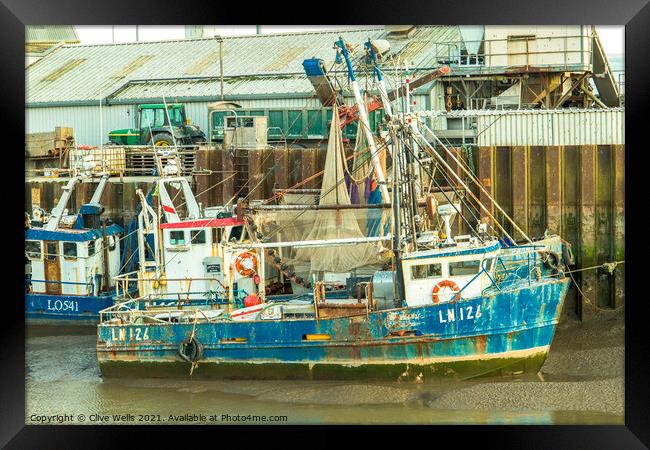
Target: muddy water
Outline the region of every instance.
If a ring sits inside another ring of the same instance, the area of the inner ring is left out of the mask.
[[[406,423],[427,424],[623,424],[622,408],[611,406],[623,392],[617,381],[619,377],[600,378],[591,376],[581,379],[579,375],[548,373],[552,381],[542,381],[537,377],[508,378],[430,384],[288,381],[226,381],[139,379],[118,380],[102,380],[96,361],[94,328],[74,329],[29,327],[26,347],[26,423],[41,423],[95,424],[102,423],[141,424],[180,423],[278,423],[301,424],[359,423],[382,424]],[[608,392],[612,398],[603,397]]]

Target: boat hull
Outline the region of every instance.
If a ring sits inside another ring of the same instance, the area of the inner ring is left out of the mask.
[[[117,325],[104,323],[98,326],[97,354],[103,376],[188,377],[192,364],[180,358],[179,344],[193,335],[203,348],[201,357],[191,370],[193,377],[250,379],[426,379],[441,377],[465,378],[499,374],[503,375],[538,371],[546,358],[560,314],[568,284],[566,279],[527,284],[508,291],[496,291],[484,296],[452,303],[371,312],[360,316],[315,320],[307,319],[241,322],[142,324]]]
[[[113,295],[95,296],[53,295],[33,293],[25,293],[25,305],[26,323],[31,324],[54,325],[96,325],[99,321],[99,311],[113,305]]]
[[[104,359],[99,363],[103,377],[130,377],[139,378],[157,377],[184,378],[191,374],[194,379],[256,379],[260,380],[289,379],[314,380],[394,380],[401,381],[428,380],[434,378],[457,378],[464,379],[485,376],[504,376],[538,372],[546,359],[549,347],[542,346],[533,349],[506,352],[485,357],[471,356],[464,358],[425,358],[411,362],[373,363],[355,363],[349,364],[337,363],[241,362],[233,362],[209,360],[200,361],[193,370],[190,364],[179,359],[173,360],[157,360],[149,361]]]

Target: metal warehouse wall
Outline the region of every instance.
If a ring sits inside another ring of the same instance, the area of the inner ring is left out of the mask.
[[[73,127],[77,144],[96,145],[108,142],[107,135],[110,130],[136,127],[136,105],[112,105],[102,107],[103,123],[103,132],[100,132],[100,109],[98,105],[94,106],[31,107],[26,108],[26,133],[53,131],[56,126]],[[322,108],[319,100],[315,98],[278,98],[276,99],[228,99],[240,104],[244,109],[261,108],[312,109]],[[208,130],[207,106],[213,100],[201,102],[185,102],[188,117],[203,130]],[[428,102],[427,95],[418,95],[413,97],[416,104],[412,106],[414,110],[425,110]]]
[[[563,110],[536,110],[481,113],[477,119],[478,146],[521,146],[534,145],[547,146],[570,145],[624,145],[624,109],[620,108],[588,110],[567,109]]]
[[[77,144],[97,145],[108,141],[107,135],[110,130],[128,128],[137,126],[136,119],[136,105],[112,105],[102,107],[103,123],[103,133],[100,132],[100,106],[26,107],[26,133],[51,131],[58,126],[73,127]],[[235,101],[245,108],[281,107],[301,109],[307,107],[321,107],[317,99],[274,99],[272,100],[243,100]],[[188,117],[203,130],[207,130],[208,126],[207,107],[210,102],[191,102],[185,103]],[[100,142],[100,136],[104,138]]]
[[[70,106],[67,107],[26,108],[26,133],[53,131],[56,126],[73,127],[77,144],[100,145],[100,123],[99,106]],[[106,142],[108,130],[131,127],[133,122],[132,105],[116,105],[102,108],[104,142]]]

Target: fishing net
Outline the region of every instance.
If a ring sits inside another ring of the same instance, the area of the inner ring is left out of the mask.
[[[343,239],[344,238],[363,238],[369,235],[380,236],[389,232],[385,222],[390,210],[384,212],[380,209],[338,209],[336,210],[321,210],[266,212],[257,215],[256,222],[264,234],[273,235],[272,240],[294,241]],[[356,192],[360,201],[365,196],[367,181],[373,172],[364,166],[370,162],[369,154],[364,160],[363,155],[354,161],[352,172],[345,163],[345,156],[338,116],[338,111],[334,108],[318,205],[336,205],[344,207],[352,205],[348,188],[348,182],[354,192],[354,185],[359,187]],[[297,248],[292,251],[284,247],[283,252],[287,256],[287,261],[293,263],[296,273],[303,275],[316,272],[348,272],[363,267],[383,265],[385,249],[380,243],[358,243],[352,244],[317,247]],[[314,204],[314,196],[299,194],[283,198],[294,204]]]
[[[312,272],[320,271],[347,272],[362,266],[381,263],[380,250],[379,245],[371,243],[360,243],[351,245],[329,247],[301,248],[296,250],[295,259],[310,262]],[[345,155],[337,109],[334,105],[328,142],[328,146],[319,201],[319,206],[328,205],[351,206],[351,203],[344,177],[344,167]],[[341,239],[346,238],[362,238],[366,236],[361,230],[353,209],[342,209],[338,210],[318,210],[313,225],[305,240]]]

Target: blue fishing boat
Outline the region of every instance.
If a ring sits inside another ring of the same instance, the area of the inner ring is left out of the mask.
[[[307,296],[300,300],[267,301],[260,306],[230,311],[227,306],[186,308],[173,311],[113,308],[104,311],[98,330],[97,353],[103,375],[187,376],[232,378],[373,379],[411,380],[442,376],[469,377],[492,374],[513,374],[539,370],[549,350],[569,281],[544,265],[538,251],[562,244],[555,238],[512,254],[497,243],[422,255],[404,259],[406,286],[429,291],[428,298],[408,298],[401,307],[394,308],[392,272],[378,272],[370,285],[375,293],[363,299],[332,300],[318,293],[315,302]],[[472,278],[463,284],[463,289],[453,295],[435,288],[447,281],[457,284],[464,278]],[[481,268],[475,275],[449,276],[450,270],[477,266]],[[489,284],[477,295],[470,295],[468,291],[485,283]],[[432,271],[441,273],[439,277],[419,277]],[[237,317],[247,313],[254,315],[247,320]],[[315,290],[324,286],[316,282]],[[436,304],[433,295],[440,297]]]
[[[356,214],[343,176],[355,177],[345,163],[338,109],[334,103],[324,174],[318,205],[274,206],[278,215],[288,214],[284,221],[269,226],[263,214],[269,207],[239,202],[234,212],[221,211],[218,219],[200,218],[186,186],[179,180],[173,180],[186,195],[189,214],[183,219],[168,192],[160,195],[164,217],[159,218],[152,209],[142,208],[139,243],[144,243],[150,235],[158,240],[149,262],[143,262],[131,282],[140,283],[141,296],[101,311],[97,334],[97,356],[103,376],[181,376],[251,379],[377,379],[422,381],[438,377],[469,377],[539,371],[549,351],[569,284],[564,272],[571,255],[568,246],[558,235],[532,240],[515,224],[469,170],[466,175],[508,222],[508,227],[496,220],[491,208],[465,201],[472,191],[440,154],[454,155],[440,141],[435,149],[419,129],[428,130],[423,116],[410,111],[407,85],[401,108],[387,118],[382,145],[376,147],[345,42],[338,40],[339,55],[345,60],[370,156],[367,161],[379,203],[357,206],[358,210],[377,212],[388,203],[389,223],[381,225],[387,214]],[[463,194],[453,185],[447,191],[438,185],[425,160],[433,161],[463,188]],[[383,146],[392,155],[392,177],[385,174],[377,154]],[[471,234],[452,236],[453,218],[466,221]],[[294,296],[274,296],[270,287],[278,284],[291,284]],[[418,183],[424,173],[438,188],[434,196]],[[380,78],[373,41],[365,47]],[[463,212],[480,211],[482,217],[471,225]],[[391,104],[382,82],[379,90],[384,107]],[[347,295],[333,295],[332,288],[343,284]],[[208,292],[209,301],[193,290],[193,286]],[[177,297],[173,305],[159,303],[170,296]],[[516,242],[510,228],[523,238]],[[309,220],[302,220],[309,210],[314,213]],[[170,289],[170,279],[179,283]]]
[[[49,218],[43,211],[36,209],[32,219],[26,221],[25,246],[26,279],[25,308],[27,323],[70,325],[95,325],[98,321],[99,311],[113,305],[115,294],[113,278],[118,275],[120,267],[120,236],[124,230],[118,225],[101,222],[101,215],[104,209],[100,203],[100,198],[109,177],[105,175],[101,178],[90,202],[81,206],[78,214],[67,215],[66,205],[76,185],[82,181],[82,176],[72,177],[63,188],[62,196]]]

